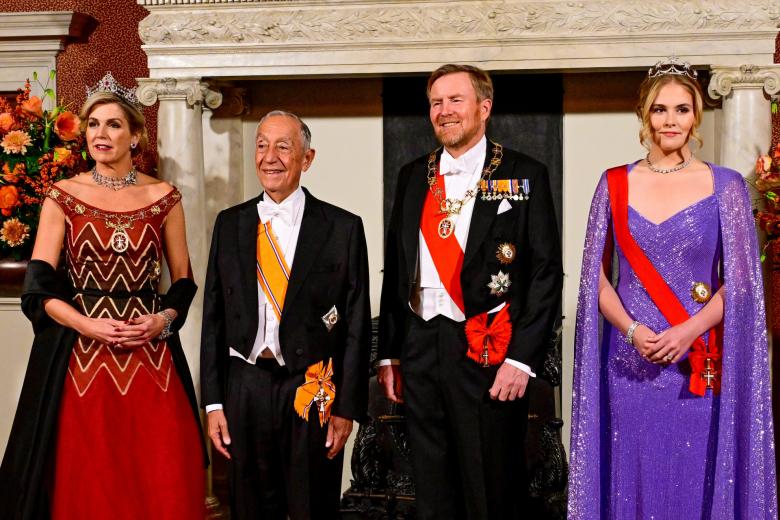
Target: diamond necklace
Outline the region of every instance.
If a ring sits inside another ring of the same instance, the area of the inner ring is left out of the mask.
[[[645,159],[650,170],[656,173],[662,174],[666,174],[675,172],[683,169],[691,163],[694,158],[693,154],[686,160],[673,167],[666,169],[659,168],[653,165],[650,160],[649,156],[650,154],[648,153]]]
[[[91,173],[93,180],[97,185],[109,188],[115,191],[118,191],[126,187],[137,183],[137,173],[135,167],[131,167],[130,171],[124,176],[119,178],[111,176],[105,176],[96,171],[96,166],[92,168]]]

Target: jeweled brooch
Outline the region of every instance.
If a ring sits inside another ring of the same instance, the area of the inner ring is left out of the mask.
[[[711,287],[707,284],[703,282],[695,282],[692,286],[691,291],[691,295],[694,301],[701,303],[706,303],[711,299],[712,293]]]

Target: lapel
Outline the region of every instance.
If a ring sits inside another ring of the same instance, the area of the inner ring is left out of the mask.
[[[403,248],[407,266],[407,271],[410,275],[410,282],[412,282],[417,270],[417,263],[419,255],[419,242],[420,224],[424,202],[429,190],[427,178],[427,155],[422,167],[415,170],[411,174],[403,203],[404,212],[403,216],[402,235]],[[440,146],[436,152],[438,165],[443,150]]]
[[[480,192],[475,197],[475,203],[470,224],[463,265],[466,266],[474,256],[478,250],[484,239],[488,238],[488,232],[497,214],[497,209],[500,201],[492,201],[482,200]],[[513,171],[513,163],[504,155],[501,164],[492,175],[491,179],[501,179],[508,178]],[[492,157],[492,141],[488,138],[485,162],[483,167],[487,167]]]
[[[240,285],[243,289],[245,309],[256,309],[258,304],[258,292],[256,259],[257,241],[257,227],[259,219],[257,205],[261,197],[259,196],[253,199],[240,210],[238,217],[238,247]],[[248,312],[250,323],[247,330],[257,331],[258,312]]]
[[[305,196],[305,205],[296,248],[285,298],[285,303],[282,313],[282,323],[289,308],[294,308],[291,304],[319,255],[320,251],[330,237],[331,233],[332,222],[328,220],[323,208],[322,202],[311,195],[307,189],[303,188]]]

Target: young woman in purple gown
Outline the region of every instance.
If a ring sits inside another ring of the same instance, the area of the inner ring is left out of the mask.
[[[702,144],[696,132],[702,116],[702,94],[691,66],[674,59],[654,65],[641,87],[638,112],[642,125],[640,137],[649,152],[644,160],[610,170],[602,176],[592,202],[585,244],[576,328],[569,503],[569,519],[754,519],[777,518],[777,506],[766,331],[761,271],[750,202],[743,177],[735,171],[697,160],[688,145],[691,139]]]

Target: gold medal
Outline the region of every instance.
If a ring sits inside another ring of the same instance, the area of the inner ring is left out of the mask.
[[[691,295],[694,301],[701,303],[705,303],[711,299],[712,293],[710,286],[703,282],[695,282],[691,289]]]
[[[496,257],[501,264],[509,264],[514,261],[516,254],[516,249],[514,245],[509,243],[501,243],[498,247]]]
[[[447,239],[452,233],[454,229],[454,222],[452,218],[448,215],[441,220],[438,226],[438,232],[439,236],[443,239]]]

